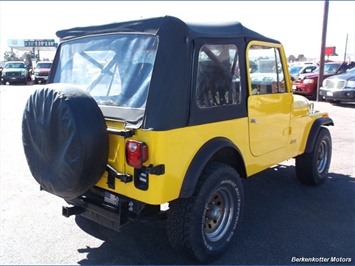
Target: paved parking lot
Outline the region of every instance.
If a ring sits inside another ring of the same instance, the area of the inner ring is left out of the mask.
[[[226,255],[212,263],[220,264],[289,264],[312,258],[314,263],[328,261],[355,263],[355,103],[335,105],[323,102],[315,102],[316,109],[327,110],[335,122],[335,127],[330,128],[333,140],[333,157],[329,177],[326,183],[318,187],[309,187],[302,185],[297,181],[292,160],[280,164],[243,182],[245,190],[245,210],[242,224],[236,240]],[[164,220],[148,221],[128,227],[122,233],[116,233],[86,220],[74,217],[64,218],[61,214],[61,206],[66,204],[63,200],[39,190],[39,186],[29,172],[23,152],[21,138],[21,124],[22,112],[27,98],[36,86],[0,86],[0,124],[1,130],[0,153],[0,210],[0,264],[65,264],[69,265],[88,264],[195,264],[182,255],[175,254],[170,247],[165,232],[165,224]]]

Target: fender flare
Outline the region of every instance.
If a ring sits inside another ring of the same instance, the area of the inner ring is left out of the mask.
[[[202,172],[206,165],[213,157],[217,152],[224,148],[230,148],[228,149],[241,158],[241,160],[232,160],[234,156],[228,157],[229,161],[228,164],[235,168],[240,168],[242,165],[242,171],[241,176],[245,176],[246,173],[244,161],[240,151],[230,140],[222,137],[217,137],[210,140],[203,145],[197,152],[189,166],[184,179],[180,192],[179,198],[187,198],[192,196],[199,178]]]
[[[309,133],[307,143],[305,149],[305,153],[310,153],[313,149],[317,137],[320,129],[323,126],[334,126],[334,123],[332,119],[328,117],[324,118],[319,118],[315,120],[313,124]]]

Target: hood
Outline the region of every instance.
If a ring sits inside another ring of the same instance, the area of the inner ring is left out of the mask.
[[[24,72],[27,70],[24,68],[5,68],[1,71],[4,73],[9,72]]]
[[[50,72],[51,69],[49,68],[37,68],[36,67],[35,72]]]
[[[299,77],[299,79],[303,80],[307,78],[310,79],[314,79],[318,78],[319,74],[320,73],[308,73],[306,74],[301,74]],[[333,76],[335,75],[333,74],[328,74],[324,73],[323,75],[323,79]]]
[[[329,79],[334,79],[349,80],[355,80],[355,74],[345,73],[346,74],[335,75],[328,78]]]
[[[320,75],[317,73],[308,73],[304,74],[302,74],[298,77],[301,79],[310,78],[316,78]]]

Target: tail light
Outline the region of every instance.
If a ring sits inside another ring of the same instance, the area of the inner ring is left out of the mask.
[[[147,145],[143,142],[141,142],[133,140],[128,140],[126,143],[126,158],[127,164],[133,167],[138,169],[142,167],[144,162],[147,161],[148,157],[148,149]]]

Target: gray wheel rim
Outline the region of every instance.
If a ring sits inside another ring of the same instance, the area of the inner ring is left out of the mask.
[[[221,187],[214,192],[208,202],[208,207],[205,212],[204,230],[207,237],[210,241],[215,242],[221,239],[226,233],[230,227],[232,223],[232,219],[235,208],[232,194],[226,187]]]
[[[323,140],[320,145],[318,150],[317,161],[317,169],[319,173],[323,173],[326,168],[328,163],[329,144],[325,141],[327,140]]]

